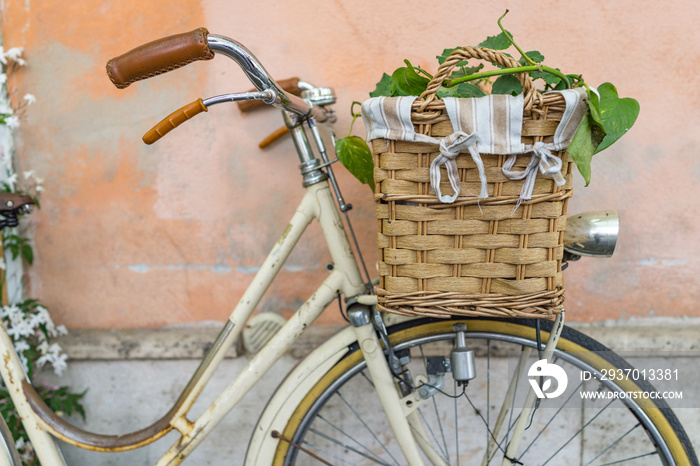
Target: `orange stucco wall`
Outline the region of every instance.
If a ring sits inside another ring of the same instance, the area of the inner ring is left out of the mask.
[[[446,47],[474,44],[497,32],[496,19],[508,7],[507,27],[526,50],[539,49],[547,58],[546,63],[569,72],[582,72],[589,83],[615,82],[622,96],[634,96],[641,102],[642,115],[628,136],[594,160],[592,185],[578,190],[570,212],[608,208],[620,210],[623,230],[615,258],[608,260],[581,260],[566,271],[570,320],[622,319],[631,317],[700,315],[696,300],[700,295],[699,229],[700,199],[698,56],[690,46],[700,41],[695,23],[700,17],[697,1],[514,1],[506,2],[330,1],[278,2],[268,1],[4,0],[2,30],[5,47],[24,46],[28,66],[11,78],[17,97],[31,91],[38,103],[26,109],[17,139],[20,170],[33,169],[47,180],[41,210],[32,216],[38,259],[29,274],[30,291],[50,308],[56,320],[72,328],[109,327],[151,327],[226,319],[267,251],[276,240],[302,195],[296,157],[288,141],[261,152],[255,144],[282,123],[274,110],[243,116],[234,105],[214,107],[149,148],[140,141],[141,135],[162,117],[195,98],[249,89],[250,85],[235,64],[220,57],[117,91],[106,78],[104,64],[110,58],[150,40],[202,26],[245,43],[278,79],[294,76],[338,90],[339,135],[348,132],[350,102],[364,99],[382,74],[401,65],[403,57],[434,71],[434,56]],[[316,246],[323,240],[317,228],[310,229],[260,308],[289,314],[326,274],[327,253]],[[345,194],[355,206],[353,218],[370,264],[376,262],[374,213],[370,190],[341,173]],[[338,319],[334,310],[322,322]],[[364,134],[360,123],[354,133]]]

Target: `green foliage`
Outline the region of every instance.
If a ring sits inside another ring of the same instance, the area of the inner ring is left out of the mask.
[[[561,90],[571,87],[586,86],[580,74],[564,74],[557,68],[551,68],[543,65],[545,58],[541,52],[536,50],[524,52],[516,44],[512,35],[500,25],[501,18],[498,22],[501,32],[484,40],[479,46],[501,51],[514,47],[520,55],[518,62],[523,67],[505,69],[499,65],[494,64],[499,70],[488,72],[480,72],[484,64],[472,66],[465,60],[460,61],[437,92],[438,98],[453,97],[461,98],[480,97],[484,95],[482,89],[467,81],[480,81],[491,85],[491,94],[517,95],[523,92],[522,83],[513,75],[518,72],[528,72],[532,79],[542,84],[540,91]],[[568,150],[588,186],[591,178],[590,165],[593,155],[610,146],[627,132],[634,124],[638,116],[640,108],[637,101],[631,98],[620,98],[615,87],[609,83],[604,83],[597,89],[601,97],[590,91],[588,100],[589,112],[584,118]],[[419,75],[406,59],[407,66],[399,68],[391,76],[385,73],[370,96],[388,96],[421,95],[425,90],[429,81],[424,77]],[[443,64],[453,52],[460,47],[444,49],[442,53],[436,56],[439,63]],[[498,76],[494,81],[490,81],[493,76]]]
[[[584,116],[574,137],[568,149],[580,173],[584,179],[586,187],[590,183],[591,177],[591,161],[597,146],[592,136],[590,121],[590,116]]]
[[[512,44],[506,33],[511,34],[505,30],[500,33],[494,36],[490,36],[479,44],[479,47],[489,48],[495,50],[504,50],[509,48]]]
[[[480,88],[475,85],[471,83],[462,83],[458,85],[453,87],[442,87],[437,91],[437,95],[439,98],[450,97],[483,97],[485,94]]]
[[[392,81],[392,76],[384,73],[382,77],[376,86],[375,90],[369,93],[370,97],[393,96],[394,92]]]
[[[407,66],[399,68],[392,73],[391,80],[397,93],[401,96],[405,96],[418,95],[426,89],[429,79],[420,75],[408,60],[404,60]]]
[[[31,265],[33,264],[34,256],[32,247],[29,239],[15,234],[9,234],[3,238],[3,244],[6,250],[9,250],[12,255],[12,259],[15,260],[21,255],[24,260]]]
[[[335,148],[337,156],[343,165],[361,182],[369,185],[373,192],[375,191],[375,186],[373,174],[373,161],[371,151],[367,144],[362,138],[355,136],[348,136],[337,141]]]
[[[7,424],[10,431],[14,439],[18,441],[20,454],[24,465],[29,466],[39,466],[39,463],[29,443],[29,439],[23,426],[20,418],[12,403],[9,392],[5,386],[0,386],[0,413]],[[87,391],[76,394],[68,392],[68,387],[56,387],[43,384],[39,384],[34,387],[40,396],[55,412],[61,416],[65,415],[70,416],[77,412],[85,421],[85,412],[81,401]]]
[[[523,87],[519,80],[513,75],[503,75],[496,79],[492,87],[492,94],[509,94],[515,96],[523,92]]]
[[[544,60],[544,56],[538,51],[529,51],[531,52],[526,52],[527,57],[532,61],[536,63],[542,63]],[[525,57],[521,57],[518,61],[522,66],[526,66],[526,65],[530,64]]]
[[[599,110],[599,120],[605,130],[605,138],[601,141],[596,150],[596,154],[610,146],[626,133],[635,123],[640,111],[640,105],[635,99],[629,98],[619,98],[617,90],[611,83],[604,83],[597,88],[600,95]]]
[[[27,299],[22,302],[1,306],[0,316],[28,378],[32,379],[37,368],[47,364],[52,366],[57,375],[66,367],[66,357],[58,344],[50,342],[52,338],[65,333],[64,326],[54,326],[47,309],[34,299]],[[0,380],[0,413],[10,429],[23,464],[34,466],[39,464],[7,389]],[[85,412],[81,402],[85,393],[71,393],[68,387],[49,386],[35,383],[34,386],[41,398],[60,415],[72,415],[76,413],[85,418]],[[4,167],[4,180],[0,185],[0,189],[9,192],[30,195],[39,208],[38,195],[43,189],[42,180],[34,174],[33,170],[23,172],[20,177],[11,164]],[[28,265],[34,262],[34,253],[30,241],[21,235],[21,229],[7,229],[2,231],[4,249],[2,258],[23,259]],[[10,65],[6,59],[12,50],[18,51],[22,49],[10,49],[5,55],[0,66],[3,75],[12,67],[23,66],[27,63],[16,53],[12,55]],[[5,125],[12,129],[19,125],[18,110],[24,107],[22,105],[8,113],[0,113],[0,125]],[[6,84],[0,85],[0,101],[9,102]],[[35,101],[35,97],[27,93],[24,98],[25,106]],[[16,188],[20,182],[23,186],[22,190]],[[0,287],[4,287],[5,283],[0,282]]]
[[[59,415],[71,416],[75,413],[80,415],[84,422],[86,417],[84,407],[81,402],[87,391],[87,389],[80,393],[71,393],[68,387],[64,386],[60,387],[42,386],[40,384],[38,391],[40,395],[50,408]]]

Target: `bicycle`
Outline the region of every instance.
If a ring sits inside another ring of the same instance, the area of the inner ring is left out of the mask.
[[[608,371],[632,367],[595,340],[564,326],[564,311],[557,315],[555,322],[523,319],[460,318],[442,319],[403,317],[378,313],[369,274],[355,254],[341,218],[343,212],[349,232],[348,205],[340,193],[317,123],[333,122],[333,90],[299,82],[301,98],[287,91],[271,78],[254,55],[238,42],[202,29],[143,45],[110,62],[110,76],[118,88],[220,53],[237,62],[258,90],[200,99],[171,114],[143,138],[150,143],[212,105],[228,102],[257,101],[280,108],[299,157],[303,187],[307,190],[296,212],[172,409],[153,425],[125,435],[101,435],[79,430],[48,409],[27,380],[6,329],[0,329],[1,371],[42,465],[64,464],[54,437],[80,447],[103,451],[124,451],[148,444],[175,430],[181,436],[156,464],[180,464],[303,333],[330,303],[345,295],[345,313],[351,325],[313,351],[283,381],[263,411],[251,439],[245,461],[246,465],[285,464],[451,464],[464,462],[514,464],[604,464],[656,460],[663,465],[699,464],[681,424],[663,400],[638,398],[631,395],[655,390],[647,381],[602,377]],[[305,229],[315,218],[319,222],[333,259],[327,279],[260,350],[246,367],[196,420],[187,419],[188,412],[241,330]],[[529,374],[541,363],[565,365],[567,374],[591,373],[595,390],[619,394],[603,407],[567,408],[577,390],[550,410],[546,404],[554,399],[535,395],[550,388],[544,377]],[[13,226],[32,200],[0,195],[0,212]],[[5,447],[0,464],[20,464],[4,420],[0,426]],[[582,441],[584,429],[587,439],[616,431],[607,445]],[[580,424],[572,426],[568,409],[577,415]],[[310,131],[320,160],[312,150],[306,130]],[[590,225],[580,225],[581,234],[590,234]],[[515,365],[502,355],[514,354]],[[572,433],[561,435],[568,426]]]

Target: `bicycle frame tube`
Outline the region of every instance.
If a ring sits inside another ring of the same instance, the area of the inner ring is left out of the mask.
[[[158,464],[179,464],[261,378],[336,296],[338,290],[347,296],[357,295],[364,290],[364,285],[327,180],[310,186],[285,231],[275,245],[231,315],[217,343],[216,348],[208,355],[174,408],[169,424],[151,437],[116,447],[98,446],[85,440],[88,434],[65,423],[59,426],[44,411],[31,409],[26,392],[26,379],[5,327],[0,328],[0,352],[4,358],[0,368],[41,463],[47,465],[64,463],[51,435],[80,447],[105,451],[127,450],[152,442],[174,427],[183,436],[161,459]],[[334,269],[320,287],[277,334],[251,361],[246,367],[195,422],[190,422],[185,416],[225,356],[226,352],[240,335],[245,323],[253,312],[307,227],[315,218],[319,220],[334,264]],[[103,441],[122,436],[94,436]]]
[[[334,264],[334,269],[320,287],[300,308],[265,347],[254,357],[243,371],[217,398],[203,414],[193,423],[186,420],[184,415],[210,377],[219,361],[212,365],[193,392],[191,403],[185,403],[172,425],[181,432],[182,436],[159,461],[157,465],[170,465],[179,464],[187,456],[285,352],[302,333],[321,313],[330,302],[334,300],[339,290],[347,296],[353,296],[363,291],[364,285],[327,182],[325,181],[311,186],[284,233],[271,252],[231,316],[230,323],[233,327],[223,347],[228,347],[240,334],[244,325],[302,234],[314,217],[318,219],[327,242]]]

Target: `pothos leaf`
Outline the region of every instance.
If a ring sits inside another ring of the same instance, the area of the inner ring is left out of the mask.
[[[525,52],[525,53],[533,62],[538,63],[542,63],[544,60],[544,56],[538,51],[531,51],[529,52]],[[524,57],[522,57],[518,60],[521,65],[526,66],[530,64]]]
[[[533,80],[537,79],[541,79],[545,81],[545,83],[551,86],[556,86],[561,82],[561,78],[553,74],[546,71],[534,71],[529,73]]]
[[[587,90],[588,98],[586,101],[589,109],[589,123],[591,130],[591,140],[594,147],[594,154],[598,152],[598,148],[606,135],[606,131],[601,119],[599,95],[592,91]]]
[[[490,36],[484,41],[479,44],[479,47],[483,47],[488,48],[495,50],[505,50],[511,46],[511,42],[504,32],[502,32],[495,36]]]
[[[375,187],[373,175],[374,166],[370,149],[366,142],[362,138],[355,136],[348,136],[338,140],[335,147],[336,153],[338,158],[345,167],[361,182],[369,185],[374,193]]]
[[[462,83],[458,85],[451,87],[442,87],[438,90],[437,95],[439,98],[450,97],[469,98],[470,97],[482,97],[486,94],[482,90],[475,85],[471,83]]]
[[[498,78],[493,84],[492,89],[492,94],[504,94],[517,95],[523,92],[523,88],[521,83],[515,76],[511,75],[503,75]]]
[[[585,115],[582,120],[574,137],[568,149],[569,154],[571,155],[581,175],[583,176],[586,186],[589,185],[591,178],[591,160],[596,148],[593,144],[589,116]]]
[[[478,64],[480,65],[470,67],[462,66],[458,68],[455,68],[450,77],[450,79],[454,79],[464,77],[469,75],[474,74],[481,70],[485,66],[482,64]]]
[[[635,99],[629,98],[619,98],[616,87],[610,83],[605,83],[598,87],[598,91],[600,95],[600,119],[605,131],[605,137],[596,149],[595,153],[599,152],[610,146],[626,133],[634,124],[639,114],[640,108],[639,104]]]
[[[399,96],[408,96],[419,95],[426,89],[429,82],[429,79],[418,74],[415,69],[408,60],[404,60],[408,66],[396,69],[391,77],[394,86]]]
[[[391,97],[393,92],[391,76],[385,73],[384,73],[382,77],[376,86],[375,90],[369,93],[370,97],[377,97],[384,96]]]
[[[448,48],[444,49],[441,55],[436,56],[437,59],[439,64],[443,64],[451,54],[453,52],[456,50],[460,49],[462,47],[456,47],[454,48]],[[460,67],[468,65],[466,60],[463,60],[458,63],[457,64],[456,66]]]

